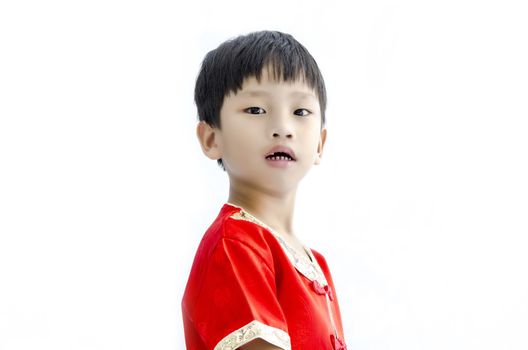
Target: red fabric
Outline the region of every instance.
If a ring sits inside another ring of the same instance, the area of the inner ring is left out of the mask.
[[[288,333],[290,337],[293,350],[306,350],[345,349],[342,326],[337,297],[327,263],[322,255],[311,249],[324,274],[329,285],[324,287],[300,274],[291,263],[280,244],[273,234],[263,227],[250,222],[229,217],[241,209],[225,203],[220,211],[216,219],[207,230],[197,250],[182,301],[183,320],[187,349],[196,350],[214,349],[218,342],[234,331],[255,320]],[[336,341],[326,302],[327,293],[332,301],[330,302],[338,335]]]

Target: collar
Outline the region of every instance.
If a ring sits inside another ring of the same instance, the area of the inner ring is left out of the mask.
[[[311,261],[305,256],[300,254],[288,244],[278,232],[253,215],[243,208],[228,202],[225,203],[228,205],[240,209],[229,216],[234,219],[248,221],[258,225],[269,231],[277,240],[288,258],[297,271],[313,282],[316,281],[323,286],[328,285],[324,274],[311,250],[303,245],[303,247],[310,257]]]

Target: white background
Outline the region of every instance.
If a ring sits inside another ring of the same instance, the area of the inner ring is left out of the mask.
[[[527,211],[528,21],[522,1],[352,1],[195,1],[184,4],[176,1],[7,1],[0,4],[0,350],[35,349],[184,349],[180,302],[197,243],[229,195],[226,173],[202,154],[195,136],[196,114],[192,91],[203,55],[228,38],[255,30],[272,29],[291,33],[313,53],[325,77],[330,100],[327,112],[329,134],[323,162],[304,178],[299,189],[294,225],[305,243],[326,255],[335,278],[349,350],[421,349],[528,349]]]

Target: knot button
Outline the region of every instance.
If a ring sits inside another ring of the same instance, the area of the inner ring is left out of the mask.
[[[316,293],[320,295],[328,295],[329,299],[333,302],[334,298],[332,290],[330,286],[328,285],[323,286],[316,280],[315,279],[312,283],[313,288]]]

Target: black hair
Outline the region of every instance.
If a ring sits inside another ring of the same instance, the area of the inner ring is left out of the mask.
[[[199,121],[204,121],[212,127],[221,129],[220,112],[225,96],[231,93],[236,93],[241,90],[244,79],[254,76],[259,82],[264,67],[270,66],[276,80],[280,78],[284,81],[291,81],[301,78],[315,91],[318,98],[321,110],[321,128],[325,125],[326,93],[324,80],[315,60],[304,46],[291,35],[277,31],[258,31],[230,39],[208,53],[203,60],[196,82],[194,99],[197,107]],[[219,166],[225,171],[222,159],[217,159]]]

